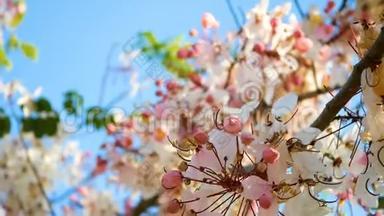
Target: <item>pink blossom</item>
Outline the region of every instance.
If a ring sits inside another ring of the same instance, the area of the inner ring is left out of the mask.
[[[226,131],[228,133],[235,134],[239,133],[242,129],[242,124],[240,118],[239,118],[235,116],[229,116],[224,119],[224,131]]]
[[[304,53],[311,49],[313,47],[313,43],[310,39],[305,37],[302,37],[297,39],[294,46],[296,50],[298,50],[300,52]]]
[[[272,148],[266,148],[265,150],[264,148],[263,155],[263,160],[267,163],[273,164],[274,163],[279,159],[280,155],[280,154],[276,149]]]
[[[170,201],[167,206],[167,209],[166,209],[168,213],[170,213],[174,214],[178,212],[179,210],[180,212],[181,206],[178,200],[174,199]]]
[[[248,145],[252,143],[255,139],[253,135],[250,133],[246,132],[242,132],[241,135],[241,140],[243,144]]]
[[[212,14],[207,12],[208,13],[204,13],[201,20],[201,25],[202,23],[203,28],[208,29],[212,29],[210,28],[216,29],[214,28],[219,28],[220,24],[219,23]]]
[[[193,136],[197,143],[199,144],[203,144],[207,143],[208,139],[208,134],[200,129],[196,129],[198,130],[194,133],[194,136]]]
[[[259,42],[255,44],[253,48],[253,51],[259,54],[263,54],[264,53],[266,48],[265,49],[265,44],[261,42]]]
[[[261,208],[266,209],[270,208],[270,207],[272,203],[273,198],[272,194],[268,193],[264,193],[260,196],[259,200],[259,204]]]
[[[253,176],[250,176],[241,181],[241,182],[243,189],[242,195],[246,198],[252,200],[258,200],[263,194],[267,194],[270,193],[271,187],[268,183],[268,182],[264,180],[257,176],[251,175]]]
[[[161,182],[163,187],[166,189],[173,189],[177,187],[181,186],[182,182],[182,176],[180,172],[176,170],[171,170],[173,171],[169,171],[163,175]]]

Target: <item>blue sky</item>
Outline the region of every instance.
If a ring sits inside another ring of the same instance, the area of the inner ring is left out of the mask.
[[[1,72],[6,79],[16,78],[21,80],[27,87],[34,88],[40,85],[44,87],[43,95],[49,98],[58,109],[61,105],[63,93],[70,89],[76,90],[85,97],[87,105],[97,104],[99,94],[100,82],[106,66],[106,57],[113,44],[117,43],[121,44],[141,31],[152,31],[161,39],[171,38],[182,34],[187,35],[188,30],[193,27],[200,28],[200,18],[203,13],[208,11],[213,13],[220,22],[222,32],[235,29],[236,26],[224,0],[196,0],[190,1],[164,0],[160,1],[154,0],[67,0],[63,1],[28,1],[27,14],[24,21],[18,30],[19,38],[32,42],[39,48],[40,54],[38,62],[32,62],[25,59],[19,54],[13,54],[14,68],[12,72]],[[108,89],[106,96],[110,98],[123,89],[127,89],[128,81],[121,76],[117,76],[107,81]],[[97,148],[104,135],[98,134],[81,139],[84,148]],[[243,0],[233,0],[235,9],[241,8],[246,11],[259,1]],[[272,5],[283,2],[282,0],[272,0]],[[154,99],[149,93],[143,93],[150,99]],[[303,1],[303,6],[307,7],[308,1]]]

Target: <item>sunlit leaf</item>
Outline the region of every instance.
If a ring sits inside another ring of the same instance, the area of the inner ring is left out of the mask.
[[[37,48],[33,45],[32,44],[23,42],[24,43],[21,43],[20,47],[24,55],[28,58],[32,60],[36,60],[38,57],[38,52]]]
[[[13,28],[14,28],[18,27],[23,20],[24,18],[24,13],[17,13],[10,22],[9,25]]]

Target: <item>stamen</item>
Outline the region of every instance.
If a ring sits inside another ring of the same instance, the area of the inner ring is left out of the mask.
[[[365,186],[366,189],[369,194],[373,196],[377,196],[381,195],[377,193],[377,194],[372,192],[372,190],[371,192],[368,186],[370,178],[369,180],[369,177],[366,181]]]
[[[334,203],[338,201],[338,198],[335,199],[337,200],[333,200],[329,201],[318,198],[314,195],[312,193],[310,187],[307,187],[309,195],[315,200],[323,204],[325,204]]]

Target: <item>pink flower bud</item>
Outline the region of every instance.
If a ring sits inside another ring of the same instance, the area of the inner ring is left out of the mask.
[[[270,25],[271,23],[272,28],[276,28],[278,24],[278,19],[276,18],[272,18],[270,21]]]
[[[264,149],[263,154],[263,158],[264,162],[271,164],[275,163],[279,158],[280,156],[280,154],[276,149],[268,147],[269,148]]]
[[[192,28],[189,32],[189,35],[192,37],[194,37],[198,35],[198,30],[193,28],[193,30]]]
[[[300,52],[304,53],[311,49],[313,47],[313,43],[309,38],[303,37],[298,39],[297,39],[295,43],[294,48]]]
[[[202,144],[204,144],[208,142],[208,138],[209,138],[207,133],[199,129],[195,132],[194,136],[193,136],[197,143],[201,145]]]
[[[162,83],[162,80],[158,79],[155,81],[155,85],[158,87],[160,87]]]
[[[237,98],[233,99],[231,99],[228,104],[230,107],[241,108],[241,107],[244,103],[241,99]]]
[[[203,28],[207,29],[214,28],[218,28],[220,24],[219,23],[211,13],[204,13],[202,17],[201,23],[202,23]]]
[[[265,47],[264,43],[260,42],[259,42],[255,44],[253,48],[253,51],[259,54],[263,54],[265,51]]]
[[[182,183],[182,176],[180,172],[176,170],[171,170],[173,171],[169,171],[163,175],[161,182],[163,187],[166,189],[173,189],[181,185]]]
[[[185,48],[180,48],[177,53],[177,57],[180,59],[184,59],[188,58],[190,54],[189,55],[189,50]]]
[[[240,118],[239,118],[235,116],[229,116],[224,119],[224,131],[228,133],[235,134],[239,133],[242,129],[242,124]]]
[[[163,96],[163,94],[161,90],[157,90],[155,93],[156,96],[159,97]]]
[[[118,147],[120,147],[124,149],[128,149],[132,146],[133,142],[132,138],[129,136],[125,136],[122,138],[118,139],[115,141],[115,145]]]
[[[334,30],[334,29],[333,25],[328,24],[323,26],[324,33],[328,35],[332,33]]]
[[[182,207],[179,202],[178,200],[175,199],[171,200],[168,204],[167,208],[167,212],[173,214],[178,213],[176,212],[180,211],[181,207]]]
[[[170,81],[166,83],[166,87],[168,91],[173,92],[175,92],[178,88],[179,87],[177,83],[174,81]]]
[[[296,73],[292,73],[291,78],[292,81],[294,85],[298,86],[302,85],[303,81],[303,80],[302,76],[301,76]]]
[[[241,135],[241,140],[244,145],[248,145],[251,144],[254,140],[255,139],[252,134],[247,132],[243,132]]]
[[[268,194],[265,193],[261,195],[259,199],[259,203],[260,207],[264,209],[268,209],[271,206],[273,197],[272,196],[272,195],[268,193]]]
[[[110,135],[116,133],[117,132],[117,128],[115,124],[108,124],[106,128],[107,129],[107,133]]]
[[[304,34],[302,30],[299,29],[294,32],[294,37],[296,38],[300,38],[304,36]]]
[[[215,101],[213,96],[209,94],[208,96],[207,94],[206,101],[208,104],[213,104],[214,102]]]

